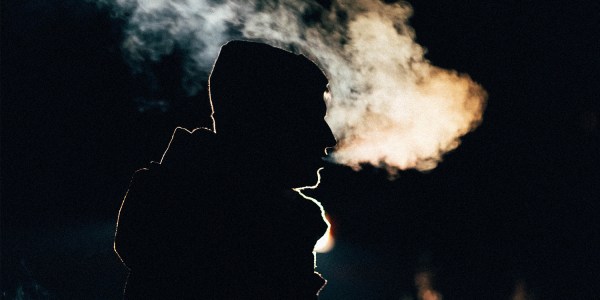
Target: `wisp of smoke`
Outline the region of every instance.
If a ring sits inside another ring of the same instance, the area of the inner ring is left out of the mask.
[[[324,70],[330,81],[330,90],[326,95],[328,106],[327,121],[339,142],[332,156],[334,161],[358,169],[365,162],[392,172],[412,168],[423,171],[434,169],[442,159],[442,155],[458,146],[461,137],[478,126],[481,121],[486,99],[485,90],[466,75],[436,67],[424,58],[425,50],[415,42],[415,33],[407,23],[413,9],[406,3],[387,4],[374,0],[337,0],[324,7],[315,1],[237,0],[98,0],[110,6],[128,20],[123,47],[133,65],[142,65],[147,61],[157,61],[177,48],[185,54],[186,79],[183,84],[191,94],[198,93],[201,82],[209,72],[221,45],[232,39],[243,39],[259,41],[303,54],[312,59]]]
[[[433,289],[432,280],[433,274],[428,271],[418,272],[415,276],[415,285],[417,289],[418,295],[418,300],[442,300],[443,298],[440,293]]]

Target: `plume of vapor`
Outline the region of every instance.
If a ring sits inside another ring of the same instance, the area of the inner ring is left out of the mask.
[[[303,54],[317,62],[330,79],[330,90],[326,95],[328,106],[327,121],[339,142],[332,156],[335,161],[358,169],[364,163],[387,168],[392,174],[398,170],[413,168],[423,171],[434,169],[442,159],[443,154],[458,147],[461,137],[475,128],[481,122],[486,98],[485,90],[466,75],[436,67],[424,58],[425,50],[415,42],[415,33],[407,23],[413,9],[406,3],[387,4],[374,0],[338,0],[325,7],[314,1],[237,0],[98,0],[110,5],[128,19],[124,49],[133,65],[140,66],[146,61],[157,61],[177,48],[185,52],[186,87],[191,94],[198,93],[201,80],[206,78],[222,44],[232,39],[243,39],[259,41]]]
[[[521,280],[520,280],[516,282],[513,294],[511,299],[514,300],[532,300],[536,299],[535,294],[529,291],[525,282]]]
[[[426,271],[416,273],[415,278],[415,285],[418,291],[418,300],[442,300],[443,298],[440,293],[433,289],[432,283],[432,279],[433,273]]]

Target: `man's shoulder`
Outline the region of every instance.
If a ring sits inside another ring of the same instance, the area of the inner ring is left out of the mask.
[[[202,155],[202,149],[206,149],[215,139],[215,132],[207,128],[196,128],[191,130],[181,127],[177,127],[174,131],[167,147],[160,161],[161,164],[168,163],[182,159],[186,160],[190,158],[190,156],[196,155]]]

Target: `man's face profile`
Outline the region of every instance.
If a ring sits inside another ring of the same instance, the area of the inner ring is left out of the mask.
[[[335,139],[328,125],[325,121],[326,107],[323,97],[327,87],[327,79],[316,65],[305,57],[263,44],[248,42],[234,41],[223,46],[209,80],[211,98],[217,134],[234,141],[238,148],[244,148],[244,152],[252,154],[254,160],[260,161],[259,172],[270,172],[272,176],[278,176],[280,182],[291,188],[315,184],[316,172],[324,163],[322,158],[325,154],[325,148],[335,146]]]
[[[310,97],[314,99],[304,99],[304,101],[309,101],[322,104],[316,109],[311,111],[299,112],[294,114],[294,118],[290,118],[290,123],[295,123],[299,125],[298,130],[289,134],[290,140],[290,147],[285,146],[288,156],[286,160],[292,164],[288,166],[288,172],[292,172],[294,178],[290,178],[302,185],[312,185],[315,181],[315,172],[324,165],[323,157],[325,157],[325,148],[335,146],[336,141],[328,125],[325,120],[326,110],[325,104],[323,100],[323,92],[304,96],[307,98]]]

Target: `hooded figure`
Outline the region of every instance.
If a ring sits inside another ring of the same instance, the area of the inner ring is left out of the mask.
[[[316,170],[321,167],[325,148],[335,144],[335,140],[324,118],[326,110],[323,96],[328,81],[320,69],[305,57],[266,45],[252,42],[233,41],[223,46],[210,76],[209,85],[214,124],[214,129],[176,129],[160,163],[151,163],[149,167],[135,173],[120,210],[115,241],[115,251],[131,272],[125,289],[126,299],[315,299],[326,281],[315,271],[314,245],[327,229],[321,206],[313,200],[304,198],[292,189],[313,184],[317,181]]]

